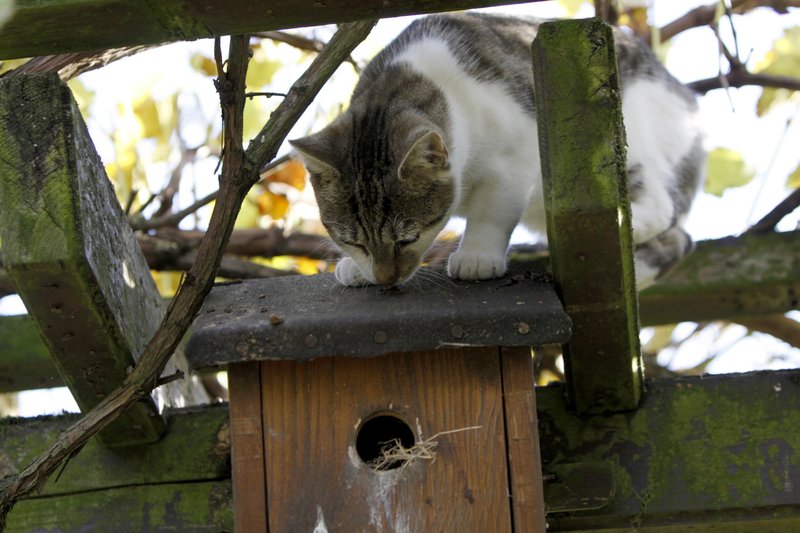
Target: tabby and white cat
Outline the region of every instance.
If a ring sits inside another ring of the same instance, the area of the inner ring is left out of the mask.
[[[363,72],[346,111],[323,131],[290,142],[302,155],[311,176],[322,219],[332,238],[347,255],[336,266],[336,278],[344,285],[391,284],[408,280],[418,268],[426,251],[451,216],[465,217],[467,226],[458,250],[449,257],[448,274],[456,279],[475,280],[502,276],[506,270],[506,253],[512,231],[519,222],[542,235],[546,232],[534,99],[530,47],[540,23],[536,20],[473,13],[436,15],[416,20],[370,62]],[[642,288],[689,251],[693,241],[680,226],[701,179],[704,158],[694,96],[662,67],[649,49],[625,32],[614,30],[628,143],[628,169],[638,286]]]

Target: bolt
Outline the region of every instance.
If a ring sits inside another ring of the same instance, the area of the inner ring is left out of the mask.
[[[385,344],[388,340],[388,336],[386,332],[382,331],[376,331],[373,337],[374,342],[378,344]]]
[[[315,335],[311,334],[309,334],[304,340],[305,345],[309,348],[313,348],[317,346],[318,341]]]
[[[459,339],[463,337],[464,336],[464,332],[463,328],[459,325],[454,325],[453,327],[452,325],[450,332],[452,337]]]

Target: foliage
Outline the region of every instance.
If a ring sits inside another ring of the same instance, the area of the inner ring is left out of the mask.
[[[780,76],[796,76],[800,71],[800,25],[785,30],[784,35],[775,41],[774,46],[757,66],[758,73]],[[797,92],[781,88],[772,88],[766,87],[763,91],[757,105],[757,114],[762,117],[777,105],[796,97]]]
[[[721,196],[726,189],[745,185],[751,181],[755,175],[755,170],[744,159],[741,153],[731,149],[718,147],[709,152],[707,166],[707,175],[704,189],[706,193]]]

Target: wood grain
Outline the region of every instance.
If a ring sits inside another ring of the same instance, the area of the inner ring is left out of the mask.
[[[532,355],[529,348],[502,348],[502,369],[503,391],[512,511],[514,529],[515,533],[544,533],[546,529],[541,460],[537,419]]]
[[[236,532],[249,533],[267,533],[267,506],[264,464],[263,434],[261,404],[261,381],[259,364],[255,362],[230,365],[228,373],[230,404],[230,419],[232,450],[231,456],[234,506],[234,524]]]
[[[269,500],[269,528],[273,533],[308,531],[323,525],[329,532],[430,531],[485,532],[511,532],[508,495],[499,353],[496,348],[471,348],[388,355],[372,359],[324,358],[302,363],[290,361],[262,362],[265,451]],[[417,460],[400,469],[378,473],[364,464],[354,451],[355,434],[361,423],[372,414],[391,411],[409,424],[418,442],[445,431],[466,430],[436,437],[436,460]]]

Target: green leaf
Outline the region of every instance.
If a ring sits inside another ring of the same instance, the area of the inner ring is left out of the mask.
[[[750,182],[755,175],[755,170],[744,159],[741,153],[727,148],[716,148],[709,153],[707,164],[707,177],[704,190],[708,193],[721,196],[726,189],[745,185]]]
[[[773,47],[757,65],[755,70],[759,73],[780,76],[796,77],[800,69],[800,26],[785,29],[784,35],[775,41]],[[787,101],[795,92],[787,89],[765,88],[757,104],[757,113],[761,117],[777,104]]]
[[[794,189],[800,189],[800,164],[789,176],[787,180],[786,187]]]

